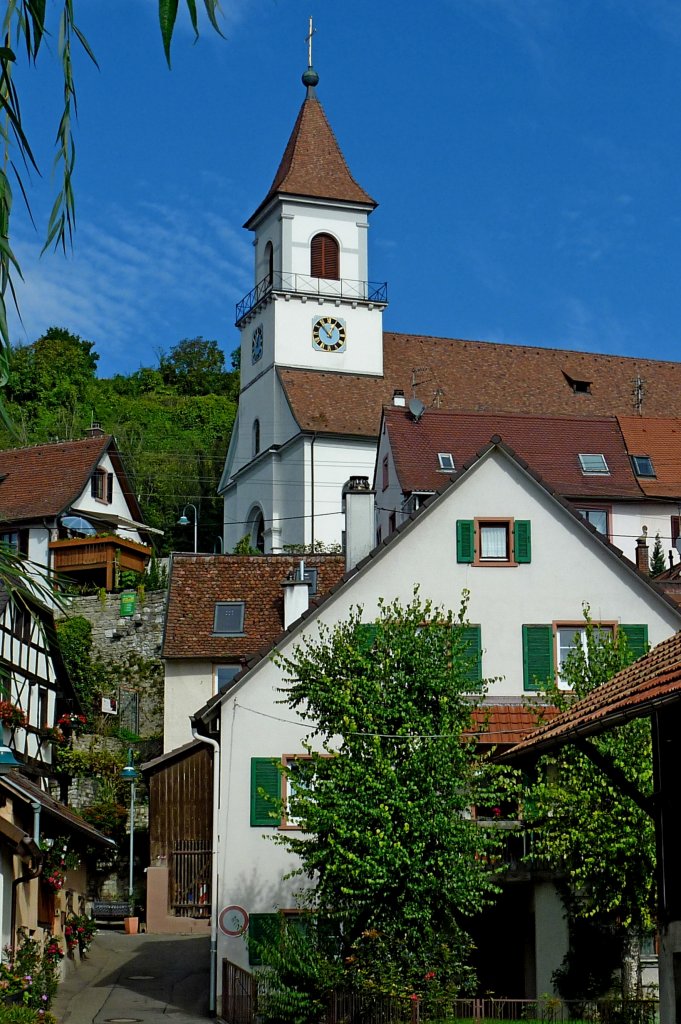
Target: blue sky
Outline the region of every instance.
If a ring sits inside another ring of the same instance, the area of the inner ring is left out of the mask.
[[[186,16],[181,17],[173,46],[173,70],[166,69],[157,24],[157,0],[75,0],[77,19],[101,63],[99,72],[82,56],[75,62],[78,99],[76,196],[78,221],[73,253],[38,255],[54,191],[51,148],[59,115],[59,82],[53,53],[44,52],[37,71],[18,68],[25,122],[44,175],[30,189],[38,233],[16,201],[13,241],[27,281],[20,291],[24,327],[12,318],[12,340],[30,342],[50,325],[64,326],[96,343],[102,375],[132,372],[184,337],[216,338],[227,355],[238,345],[233,304],[253,286],[251,235],[241,225],[265,195],[305,94],[299,77],[306,64],[307,17],[315,17],[314,63],[320,75],[318,93],[354,175],[381,204],[371,217],[370,277],[390,282],[385,323],[390,330],[671,359],[680,359],[681,112],[681,5],[675,0],[385,0],[305,0],[223,0],[225,41],[206,24],[195,46]]]

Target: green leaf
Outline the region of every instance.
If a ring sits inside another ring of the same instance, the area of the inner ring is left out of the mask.
[[[177,14],[179,0],[159,0],[159,18],[164,50],[169,68],[171,66],[170,55],[170,47]]]

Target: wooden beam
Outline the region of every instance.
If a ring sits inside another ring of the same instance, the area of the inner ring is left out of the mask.
[[[649,817],[654,818],[656,803],[655,797],[643,794],[626,776],[618,766],[589,740],[579,737],[574,740],[575,746],[587,756],[613,783],[617,788],[627,796]]]

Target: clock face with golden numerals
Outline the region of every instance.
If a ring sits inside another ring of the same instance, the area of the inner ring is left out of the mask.
[[[312,337],[312,345],[316,350],[324,352],[340,352],[345,350],[346,344],[346,328],[345,321],[331,316],[323,316],[313,320]]]

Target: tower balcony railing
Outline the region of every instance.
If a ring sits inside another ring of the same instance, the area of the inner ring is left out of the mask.
[[[245,296],[236,305],[236,325],[247,316],[271,293],[290,293],[308,296],[317,296],[333,300],[338,299],[387,304],[387,282],[377,282],[354,280],[345,278],[337,279],[319,278],[309,275],[294,273],[275,273],[264,278]]]

